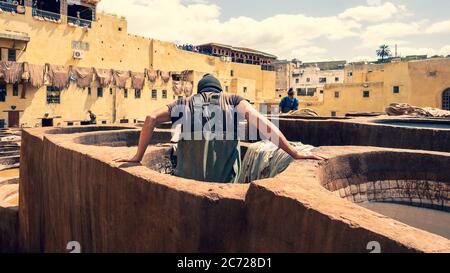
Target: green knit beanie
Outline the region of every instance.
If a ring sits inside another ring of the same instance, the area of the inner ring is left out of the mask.
[[[203,91],[203,90],[207,88],[210,89],[210,88],[215,89],[220,92],[222,92],[223,91],[219,80],[217,78],[210,74],[207,74],[203,76],[203,78],[199,81],[198,85],[198,89],[197,89],[199,93]]]

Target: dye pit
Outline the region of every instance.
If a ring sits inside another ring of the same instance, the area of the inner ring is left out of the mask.
[[[380,202],[360,202],[368,199],[367,195],[359,200],[354,199],[354,195],[342,197],[361,206],[372,211],[379,213],[406,224],[444,237],[450,240],[450,207],[448,207],[448,197],[446,202],[445,197],[437,196],[440,201],[434,204],[431,200],[431,195],[436,193],[422,192],[429,200],[421,199],[414,203],[410,196],[396,199],[398,203]],[[169,130],[160,130],[153,142],[153,146],[161,148],[156,154],[147,155],[144,159],[142,163],[145,167],[162,174],[173,175],[173,170],[176,166],[176,157],[173,156],[172,145],[161,140],[167,140],[167,135],[163,136]],[[115,147],[127,146],[135,149],[137,145],[139,135],[138,132],[129,132],[125,138],[116,137],[112,139],[110,134],[104,137],[98,136],[94,139],[90,136],[78,139],[77,142],[91,145]],[[408,120],[387,120],[385,124],[407,124],[413,126],[415,123]],[[251,144],[243,141],[241,151],[243,162],[247,151]],[[417,122],[417,124],[425,124],[424,128],[429,125],[441,124],[446,125],[446,123],[432,122],[431,124],[424,122]],[[383,170],[387,172],[396,172],[399,170],[385,166]],[[398,190],[396,197],[401,197],[401,191],[397,184],[395,190]],[[392,196],[386,199],[381,198],[375,200],[395,200]],[[446,184],[440,183],[438,187],[443,188],[448,187]],[[388,186],[384,186],[385,191],[393,190]],[[361,175],[355,169],[353,175]],[[434,162],[435,165],[439,166],[439,162]],[[410,182],[415,183],[411,181],[403,181],[406,183]],[[377,165],[377,161],[371,163]],[[414,189],[403,189],[408,191]],[[365,171],[367,176],[367,169]]]
[[[450,130],[450,120],[380,120],[375,122],[375,123],[384,125],[397,126],[403,127],[418,128],[440,129],[446,130]]]
[[[444,237],[450,240],[450,213],[443,211],[436,210],[391,203],[380,203],[375,202],[371,203],[362,203],[360,206],[392,218],[409,225]]]
[[[329,162],[295,161],[283,172],[272,178],[255,181],[249,184],[214,184],[184,179],[171,175],[175,163],[171,156],[170,129],[158,129],[141,165],[113,163],[112,158],[132,155],[136,150],[140,128],[118,128],[61,129],[56,133],[44,128],[25,130],[22,142],[20,204],[18,218],[20,230],[10,231],[18,233],[16,252],[64,252],[68,241],[79,241],[86,252],[199,252],[203,253],[270,252],[367,252],[367,242],[378,241],[383,247],[383,252],[450,252],[449,228],[450,154],[445,151],[445,147],[433,144],[445,142],[450,133],[444,130],[437,134],[430,128],[407,132],[408,138],[393,139],[392,133],[403,128],[377,125],[370,120],[308,120],[297,119],[282,121],[280,128],[291,140],[320,146],[319,151],[331,157]],[[241,154],[245,155],[250,143],[243,142]],[[433,138],[425,142],[410,142],[424,139],[424,135]],[[352,141],[357,142],[359,146],[346,146]]]

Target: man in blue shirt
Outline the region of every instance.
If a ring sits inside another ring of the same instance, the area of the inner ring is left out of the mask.
[[[284,114],[285,113],[289,113],[289,112],[298,110],[299,106],[299,102],[297,98],[294,98],[294,91],[291,87],[288,92],[288,96],[283,98],[280,103],[279,108],[280,108],[280,112]]]

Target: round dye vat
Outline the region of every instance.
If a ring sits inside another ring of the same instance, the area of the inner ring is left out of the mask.
[[[379,213],[406,224],[450,239],[450,213],[443,211],[417,207],[392,203],[370,202],[368,203],[361,203],[359,205],[372,211]]]
[[[450,120],[378,120],[380,121],[375,121],[376,124],[389,125],[394,126],[407,127],[424,128],[435,129],[439,129],[450,130]]]

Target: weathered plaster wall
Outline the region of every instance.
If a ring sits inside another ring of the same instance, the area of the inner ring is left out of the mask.
[[[275,97],[275,72],[261,70],[261,66],[226,62],[214,57],[180,50],[172,43],[129,34],[126,20],[115,16],[99,13],[97,21],[92,23],[92,28],[86,29],[70,26],[65,23],[57,24],[52,22],[40,21],[33,18],[31,8],[27,7],[26,15],[4,13],[0,15],[0,32],[29,36],[30,40],[25,51],[18,51],[18,61],[44,65],[45,63],[121,70],[137,72],[142,72],[147,68],[165,71],[174,71],[193,70],[197,73],[194,79],[194,87],[205,73],[214,73],[225,86],[231,86],[231,81],[236,81],[240,83],[234,92],[239,93],[246,87],[248,92],[244,95],[258,105]],[[123,119],[142,119],[156,109],[170,103],[178,98],[172,93],[172,83],[165,84],[159,80],[154,85],[147,82],[140,99],[135,98],[134,91],[128,83],[128,99],[124,95],[124,91],[113,87],[113,95],[111,95],[108,88],[104,89],[104,97],[97,97],[97,84],[92,84],[92,94],[88,96],[87,91],[73,86],[63,91],[61,97],[61,104],[48,104],[46,100],[46,87],[37,90],[28,86],[26,99],[12,96],[12,85],[8,85],[8,95],[5,102],[0,102],[0,118],[8,122],[8,114],[3,110],[11,110],[11,106],[15,105],[17,110],[24,110],[20,114],[20,123],[27,127],[35,127],[46,112],[51,117],[62,117],[55,119],[54,124],[66,125],[65,121],[86,120],[87,110],[92,110],[101,119],[110,123],[114,122],[113,108],[116,108],[116,121]],[[72,41],[89,43],[89,50],[82,50],[85,56],[81,59],[73,59]],[[0,40],[0,44],[6,48],[12,47],[13,42]],[[151,93],[153,89],[157,90],[157,98],[152,100]],[[167,89],[167,98],[162,98],[162,91]]]
[[[445,90],[450,87],[450,58],[445,59],[431,60],[421,62],[409,62],[408,69],[410,74],[411,86],[411,104],[423,107],[430,106],[438,108],[442,108],[442,95]]]

